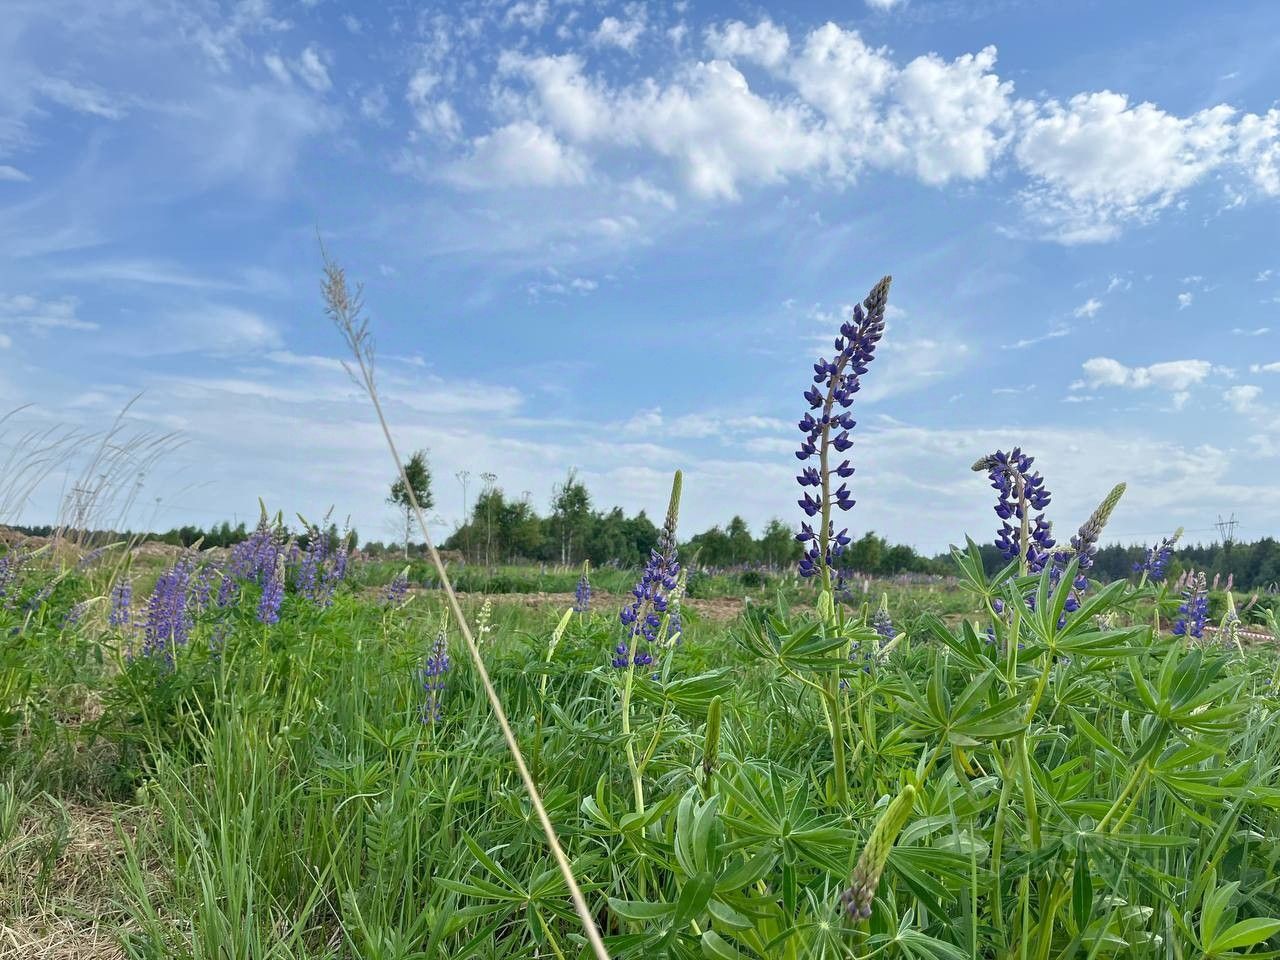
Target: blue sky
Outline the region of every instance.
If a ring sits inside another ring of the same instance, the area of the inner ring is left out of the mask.
[[[1074,527],[1116,480],[1131,483],[1111,532],[1144,541],[1181,524],[1205,540],[1218,514],[1238,513],[1246,538],[1280,531],[1280,5],[1267,1],[1208,4],[925,0],[767,4],[498,0],[452,4],[9,0],[0,32],[0,410],[26,403],[20,425],[100,428],[135,393],[134,428],[179,432],[186,444],[149,475],[134,520],[164,525],[251,516],[258,496],[289,512],[350,514],[366,538],[395,536],[384,498],[390,466],[365,406],[338,366],[339,341],[321,313],[316,232],[366,289],[392,421],[403,447],[428,447],[437,473],[438,533],[462,513],[457,470],[492,471],[506,490],[544,505],[567,468],[576,466],[600,504],[660,512],[670,470],[686,470],[685,532],[742,514],[756,527],[771,516],[796,519],[793,450],[807,372],[846,311],[884,272],[895,275],[887,335],[858,404],[855,530],[871,529],[931,552],[993,525],[986,488],[968,464],[994,447],[1020,444],[1040,458],[1060,528]],[[24,512],[28,522],[48,519],[68,481],[56,474]]]

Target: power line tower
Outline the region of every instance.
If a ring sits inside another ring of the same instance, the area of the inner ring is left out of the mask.
[[[1235,514],[1233,512],[1228,519],[1224,519],[1220,513],[1217,522],[1215,525],[1219,533],[1220,539],[1225,546],[1229,546],[1234,543],[1235,537],[1235,531],[1239,524]]]

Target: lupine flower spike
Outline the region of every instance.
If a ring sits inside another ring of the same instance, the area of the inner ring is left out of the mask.
[[[670,622],[667,617],[670,595],[677,587],[680,570],[676,542],[676,531],[682,482],[682,472],[676,471],[665,521],[656,548],[651,553],[640,580],[633,589],[633,601],[620,612],[620,621],[628,630],[627,637],[618,644],[611,662],[615,668],[622,669],[630,665],[647,666],[653,662],[652,654],[641,646],[645,642],[651,646],[660,644],[670,628]]]
[[[590,560],[584,560],[581,575],[575,590],[575,596],[574,611],[581,614],[586,614],[590,612],[591,587],[589,578],[590,566]]]
[[[1158,545],[1148,548],[1145,559],[1134,564],[1134,572],[1144,575],[1147,581],[1153,583],[1159,583],[1163,582],[1172,558],[1172,553],[1183,532],[1181,527],[1176,530],[1172,536],[1162,539]]]
[[[1182,592],[1183,601],[1178,610],[1179,615],[1172,628],[1172,633],[1177,636],[1187,636],[1197,639],[1202,638],[1204,628],[1208,615],[1208,591],[1205,573],[1190,574],[1186,579],[1186,586]]]
[[[1037,573],[1043,569],[1055,544],[1050,526],[1043,511],[1050,504],[1051,496],[1040,473],[1030,471],[1035,460],[1016,447],[1008,453],[1000,450],[975,462],[972,468],[975,472],[986,472],[992,488],[998,492],[998,502],[994,509],[1001,522],[995,543],[1006,561],[1024,557],[1028,572]],[[1027,542],[1023,542],[1025,528]],[[1029,515],[1034,509],[1036,516]]]
[[[492,603],[490,599],[486,598],[477,617],[475,636],[477,644],[483,643],[486,636],[493,631],[491,623],[492,615]]]
[[[846,528],[836,532],[831,507],[846,511],[855,505],[846,481],[855,473],[850,458],[832,465],[833,454],[843,454],[854,445],[849,435],[856,425],[850,409],[885,328],[884,317],[891,277],[885,276],[872,289],[863,303],[854,307],[852,319],[841,326],[839,335],[834,341],[834,359],[819,358],[814,364],[813,384],[803,393],[809,408],[797,425],[804,437],[795,455],[805,465],[796,478],[804,493],[797,502],[810,520],[817,518],[817,525],[804,521],[795,539],[806,546],[798,570],[803,577],[819,576],[824,594],[833,593],[832,570],[850,539]],[[841,481],[838,489],[832,490],[833,476]]]
[[[1072,613],[1079,609],[1081,596],[1089,584],[1085,573],[1092,567],[1097,551],[1097,543],[1106,524],[1126,489],[1126,484],[1121,483],[1116,485],[1081,527],[1070,543],[1072,549],[1056,552],[1052,577],[1055,584],[1073,557],[1078,558],[1077,574],[1072,585],[1072,593],[1065,606],[1066,613]]]
[[[873,901],[894,842],[911,817],[915,796],[915,788],[906,784],[885,810],[878,821],[856,864],[851,885],[841,896],[842,905],[852,920],[859,923],[871,917]]]
[[[451,666],[447,643],[448,616],[447,611],[442,620],[435,639],[420,672],[421,683],[424,696],[421,711],[422,723],[433,724],[443,719],[442,706],[442,698],[447,674]]]

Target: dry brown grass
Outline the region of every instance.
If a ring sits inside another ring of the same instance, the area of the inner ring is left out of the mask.
[[[120,829],[132,837],[135,827],[132,810],[54,802],[44,797],[33,801],[0,851],[0,960],[116,960],[125,956],[119,946],[121,913],[117,900],[120,866],[124,855]]]

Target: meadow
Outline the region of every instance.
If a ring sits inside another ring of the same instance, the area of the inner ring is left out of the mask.
[[[1091,561],[1123,484],[1061,538],[1049,523],[1049,483],[1022,451],[975,451],[975,482],[991,483],[1004,569],[989,575],[975,540],[954,549],[952,579],[940,586],[861,582],[842,573],[855,397],[882,333],[888,277],[855,310],[805,384],[797,459],[802,557],[794,574],[750,581],[685,569],[679,547],[680,473],[675,474],[663,525],[644,569],[458,571],[352,560],[344,542],[264,513],[252,537],[228,551],[177,550],[142,558],[125,543],[85,552],[13,542],[0,556],[0,956],[307,960],[548,957],[685,958],[1208,958],[1280,956],[1280,663],[1270,645],[1245,641],[1246,629],[1280,635],[1273,613],[1220,592],[1212,609],[1204,575],[1167,576],[1172,534],[1126,579],[1092,580]],[[353,355],[353,371],[377,404],[367,330],[340,271],[330,265],[325,300]]]

